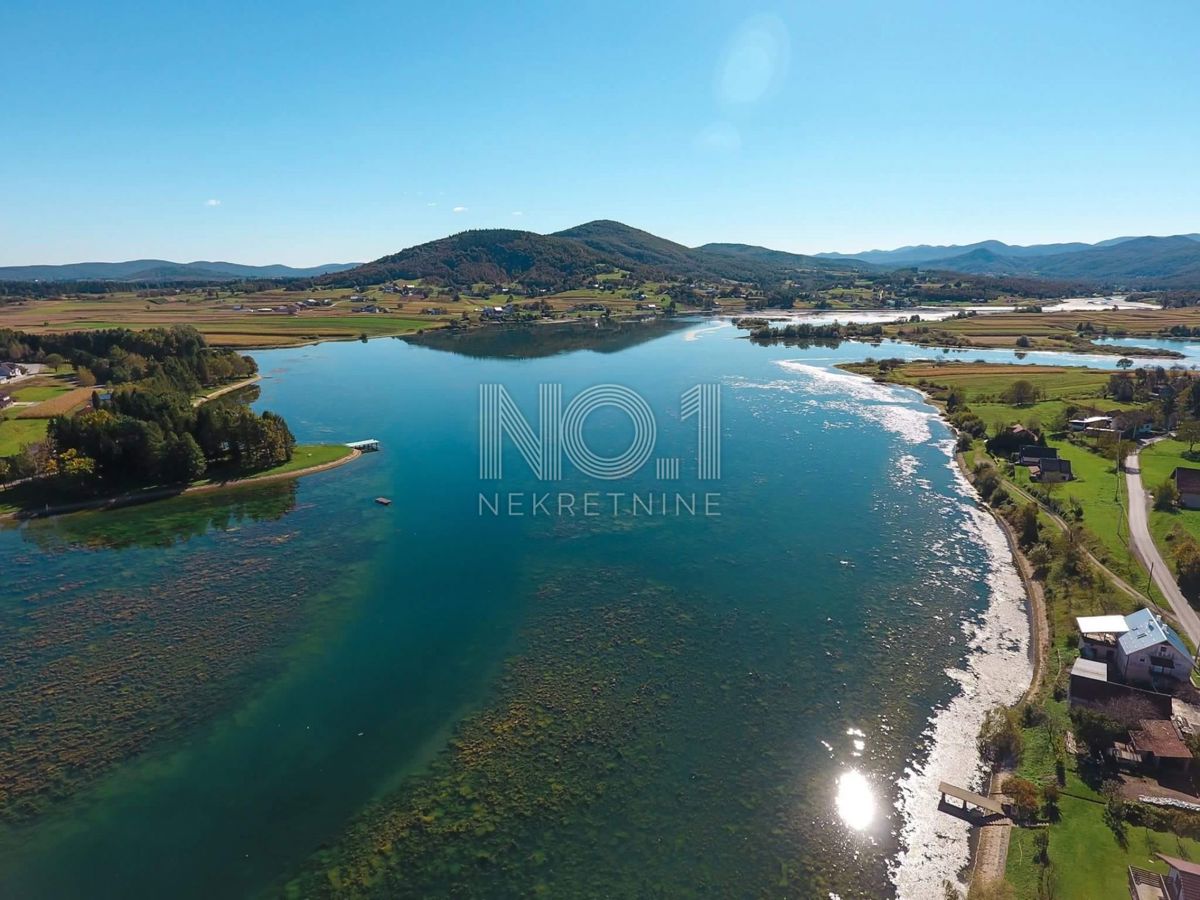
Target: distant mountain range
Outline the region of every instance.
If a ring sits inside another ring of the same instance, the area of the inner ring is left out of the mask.
[[[712,243],[692,248],[612,220],[598,220],[547,235],[510,229],[488,229],[467,231],[411,247],[365,264],[346,263],[299,269],[282,265],[254,266],[208,261],[181,263],[157,260],[0,268],[0,281],[220,282],[239,279],[313,278],[322,286],[363,286],[395,280],[433,279],[455,285],[520,282],[531,287],[560,288],[614,268],[646,276],[694,277],[763,283],[910,268],[983,276],[1030,277],[1129,288],[1200,288],[1200,233],[1162,237],[1120,237],[1092,244],[1076,242],[1021,246],[991,240],[965,245],[920,245],[850,254],[826,253],[809,256],[744,244]]]
[[[202,261],[181,263],[152,259],[143,259],[121,262],[92,262],[58,265],[41,265],[0,267],[0,281],[102,281],[147,282],[190,281],[204,282],[225,281],[243,279],[312,277],[354,268],[359,263],[330,264],[306,268],[296,268],[283,265],[252,266],[216,261]]]
[[[1200,285],[1200,233],[1165,237],[1118,237],[1093,244],[1067,243],[1019,246],[992,240],[966,245],[935,246],[931,245],[908,246],[889,251],[873,250],[856,254],[818,253],[820,258],[851,262],[858,261],[887,268],[915,267],[925,270],[940,270],[987,275],[1014,275],[1091,280],[1097,282],[1166,287]]]
[[[576,277],[617,268],[644,274],[711,277],[747,281],[775,280],[805,272],[844,272],[868,268],[863,262],[823,259],[739,244],[712,244],[691,248],[615,221],[598,220],[548,235],[516,230],[490,229],[467,231],[400,251],[359,267],[320,278],[320,283],[344,286],[373,284],[389,280],[431,278],[462,285],[483,282],[519,282],[536,287],[552,287]]]

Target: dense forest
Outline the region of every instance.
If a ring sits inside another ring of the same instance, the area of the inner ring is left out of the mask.
[[[250,376],[258,370],[253,359],[230,350],[210,348],[194,327],[178,326],[137,332],[123,329],[39,335],[0,330],[0,351],[10,360],[75,366],[81,385],[105,384],[111,390],[94,392],[88,408],[75,415],[58,415],[49,421],[46,442],[0,462],[0,478],[46,476],[49,484],[66,493],[92,493],[135,485],[190,482],[215,469],[230,473],[266,468],[289,460],[296,442],[284,419],[268,411],[259,416],[239,401],[225,400],[193,406],[193,397],[203,389]]]

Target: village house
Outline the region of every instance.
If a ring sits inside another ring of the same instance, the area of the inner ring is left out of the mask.
[[[1052,459],[1057,459],[1058,455],[1058,450],[1054,448],[1037,445],[1026,445],[1021,447],[1018,453],[1016,461],[1018,465],[1026,466],[1030,466],[1038,464],[1043,460]]]
[[[1069,420],[1069,429],[1076,432],[1082,432],[1089,428],[1110,428],[1112,423],[1112,416],[1097,415]]]
[[[1171,476],[1179,493],[1179,505],[1184,508],[1193,509],[1200,508],[1200,469],[1177,467],[1173,471]]]
[[[1153,683],[1166,679],[1188,681],[1195,661],[1177,633],[1149,609],[1142,609],[1127,616],[1094,616],[1077,618],[1080,654],[1084,659],[1105,662],[1119,679],[1129,683]]]
[[[1070,460],[1055,457],[1039,459],[1029,464],[1029,476],[1032,481],[1044,483],[1053,482],[1063,482],[1072,480],[1073,476]]]
[[[12,379],[26,374],[27,370],[22,366],[12,362],[0,362],[0,381]]]
[[[0,410],[12,405],[13,401],[11,395],[5,394],[0,394]]]

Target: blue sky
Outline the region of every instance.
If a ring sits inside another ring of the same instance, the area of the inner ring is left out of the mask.
[[[595,218],[614,218],[688,244],[737,240],[801,252],[997,239],[1022,243],[1200,231],[1200,81],[1195,70],[1200,5],[1194,3],[1020,2],[809,2],[757,7],[738,2],[329,3],[209,0],[205,4],[6,0],[0,7],[4,52],[0,105],[6,127],[0,146],[0,265],[146,257],[296,264],[365,260],[468,227],[516,227],[548,232]]]

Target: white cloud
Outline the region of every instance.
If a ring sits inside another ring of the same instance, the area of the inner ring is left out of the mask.
[[[467,207],[463,206],[455,206],[452,211],[455,213],[461,213],[467,211]]]
[[[517,217],[523,216],[525,214],[521,211],[513,211],[511,214],[512,216]]]
[[[427,205],[429,207],[436,207],[438,203],[434,202],[428,202]]]
[[[205,201],[204,205],[207,207],[217,207],[221,205],[221,200],[213,198]]]

